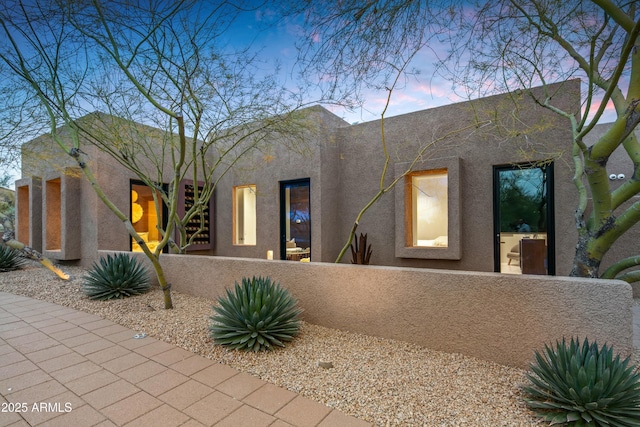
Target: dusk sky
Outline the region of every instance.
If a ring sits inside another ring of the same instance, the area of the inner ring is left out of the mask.
[[[414,59],[410,66],[419,70],[419,74],[408,77],[394,90],[385,116],[389,117],[469,100],[453,91],[451,83],[435,73],[436,58],[431,50],[423,49]],[[245,15],[235,26],[231,36],[239,43],[248,43],[252,41],[254,46],[264,48],[264,56],[268,61],[277,59],[288,65],[295,61],[297,53],[294,45],[304,33],[299,23],[286,20],[265,31],[258,31],[257,27],[262,23],[269,20],[271,16],[262,9]],[[363,107],[350,112],[342,107],[324,106],[350,123],[364,122],[379,119],[387,101],[387,91],[366,90]],[[599,122],[603,123],[614,121],[616,117],[612,102]],[[598,105],[591,108],[594,113]]]
[[[451,83],[434,74],[434,61],[433,54],[425,50],[415,57],[412,66],[419,70],[420,74],[415,76],[411,76],[394,91],[385,117],[388,117],[449,104],[466,100],[450,91]],[[236,25],[231,37],[238,43],[252,43],[257,48],[262,48],[265,60],[269,61],[278,60],[289,67],[296,59],[297,53],[295,43],[304,33],[299,23],[289,21],[281,22],[265,31],[258,31],[257,27],[265,20],[270,19],[261,11],[247,13]],[[368,90],[365,94],[365,102],[362,108],[352,111],[336,106],[324,105],[330,110],[350,123],[363,122],[379,119],[387,100],[387,91],[380,91]]]
[[[227,33],[227,42],[232,46],[246,46],[250,44],[256,49],[260,49],[264,64],[263,71],[268,74],[277,60],[283,64],[284,70],[290,69],[297,56],[295,43],[302,41],[305,36],[300,20],[288,19],[278,21],[276,25],[269,25],[264,29],[264,24],[273,24],[274,16],[270,14],[268,8],[262,8],[256,11],[246,12],[242,16]],[[410,76],[406,79],[393,91],[385,117],[389,117],[468,100],[453,92],[451,83],[434,72],[435,55],[431,50],[426,49],[414,57],[411,66],[419,71],[419,74]],[[376,91],[371,89],[364,92],[364,105],[352,112],[337,106],[326,105],[324,106],[351,124],[379,119],[386,103],[388,93],[384,90]],[[608,111],[601,119],[601,123],[614,121],[615,117],[613,107],[609,106]],[[296,77],[283,72],[283,77],[293,85]]]

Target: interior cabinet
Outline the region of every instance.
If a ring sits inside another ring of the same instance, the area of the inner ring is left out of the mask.
[[[547,274],[546,263],[546,259],[547,251],[545,239],[520,239],[520,258],[522,274],[530,274],[545,275]]]
[[[201,215],[197,214],[192,217],[186,225],[187,240],[193,238],[192,243],[187,249],[187,251],[206,250],[213,249],[214,234],[213,217],[214,219],[213,199],[213,195],[209,200],[208,204]],[[196,191],[196,184],[199,191],[202,191],[204,183],[200,182],[195,184],[190,180],[183,180],[181,183],[178,201],[179,205],[179,214],[181,218],[194,206]]]

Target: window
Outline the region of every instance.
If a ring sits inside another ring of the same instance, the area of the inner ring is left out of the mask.
[[[210,197],[206,206],[202,209],[202,213],[196,213],[191,217],[186,225],[186,237],[187,241],[181,244],[191,243],[186,249],[187,251],[202,250],[208,250],[213,248],[213,234],[214,230],[213,223],[213,197]],[[204,182],[198,182],[197,185],[191,180],[183,180],[180,184],[178,203],[178,213],[181,218],[185,218],[186,213],[194,209],[196,201],[196,187],[198,190],[198,196],[203,203],[202,194],[205,189]]]
[[[406,210],[407,224],[411,225],[407,230],[407,246],[422,247],[448,247],[448,173],[446,169],[416,172],[405,177],[405,184],[410,187],[410,191],[406,191],[405,196],[411,199],[406,205],[411,208]]]
[[[163,204],[161,204],[161,209],[157,209],[154,201],[153,190],[149,187],[138,181],[134,181],[130,183],[131,191],[131,210],[130,214],[131,221],[135,230],[146,243],[149,249],[153,252],[162,239],[162,237],[159,231],[159,225],[164,227],[163,214]],[[141,246],[131,238],[131,250],[135,252],[142,252]],[[161,201],[160,194],[155,195],[160,203]]]
[[[281,259],[286,260],[298,261],[311,258],[311,221],[310,198],[310,178],[290,180],[280,182],[280,222],[281,236],[280,241],[281,255]]]
[[[246,185],[244,186],[237,186],[233,188],[233,245],[256,245],[257,225],[256,214],[256,185]]]
[[[395,165],[395,175],[402,180],[395,188],[395,253],[397,258],[461,260],[461,160],[456,157],[427,160],[414,165],[407,163],[399,163]],[[413,171],[406,175],[406,170],[413,166]]]
[[[553,196],[553,162],[543,163],[533,163],[501,165],[494,166],[494,271],[513,274],[555,274],[555,228],[553,212],[554,201]]]

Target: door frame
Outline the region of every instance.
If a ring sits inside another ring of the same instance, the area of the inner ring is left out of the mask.
[[[311,208],[311,191],[310,178],[300,178],[302,179],[284,180],[279,182],[279,193],[280,203],[279,201],[280,209],[279,215],[280,229],[280,260],[286,260],[286,221],[284,213],[286,205],[285,202],[285,189],[287,186],[292,187],[298,187],[307,186],[309,190],[309,247],[312,248],[312,239],[311,241],[312,231]]]
[[[547,237],[547,252],[546,256],[547,266],[547,275],[556,275],[555,230],[554,180],[554,162],[550,161],[545,163],[535,162],[516,163],[497,165],[493,165],[493,236],[494,272],[501,272],[500,253],[500,196],[499,192],[500,188],[500,172],[509,170],[526,169],[543,168],[546,175],[546,197],[547,207],[546,211]]]

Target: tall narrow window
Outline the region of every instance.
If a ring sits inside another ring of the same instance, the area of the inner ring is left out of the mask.
[[[280,213],[281,235],[280,241],[281,249],[281,259],[296,261],[311,259],[311,221],[310,198],[310,178],[294,180],[281,181],[280,186]]]
[[[160,226],[164,225],[162,207],[158,210],[154,201],[153,190],[149,187],[136,181],[131,183],[131,209],[130,216],[134,228],[147,245],[151,251],[155,251],[162,238],[159,230]],[[141,245],[131,239],[132,251],[137,252],[142,252]],[[158,201],[161,201],[160,196],[157,196]]]
[[[406,185],[411,187],[411,191],[406,191],[406,196],[411,198],[410,202],[405,205],[410,208],[406,210],[407,224],[407,247],[436,247],[444,248],[448,247],[448,177],[447,168],[417,172],[406,177]]]
[[[238,245],[256,245],[257,228],[256,201],[256,185],[246,185],[244,186],[237,186],[233,188],[233,244]]]
[[[494,166],[494,271],[513,274],[555,274],[555,228],[553,210],[553,162],[547,163],[531,163]]]

